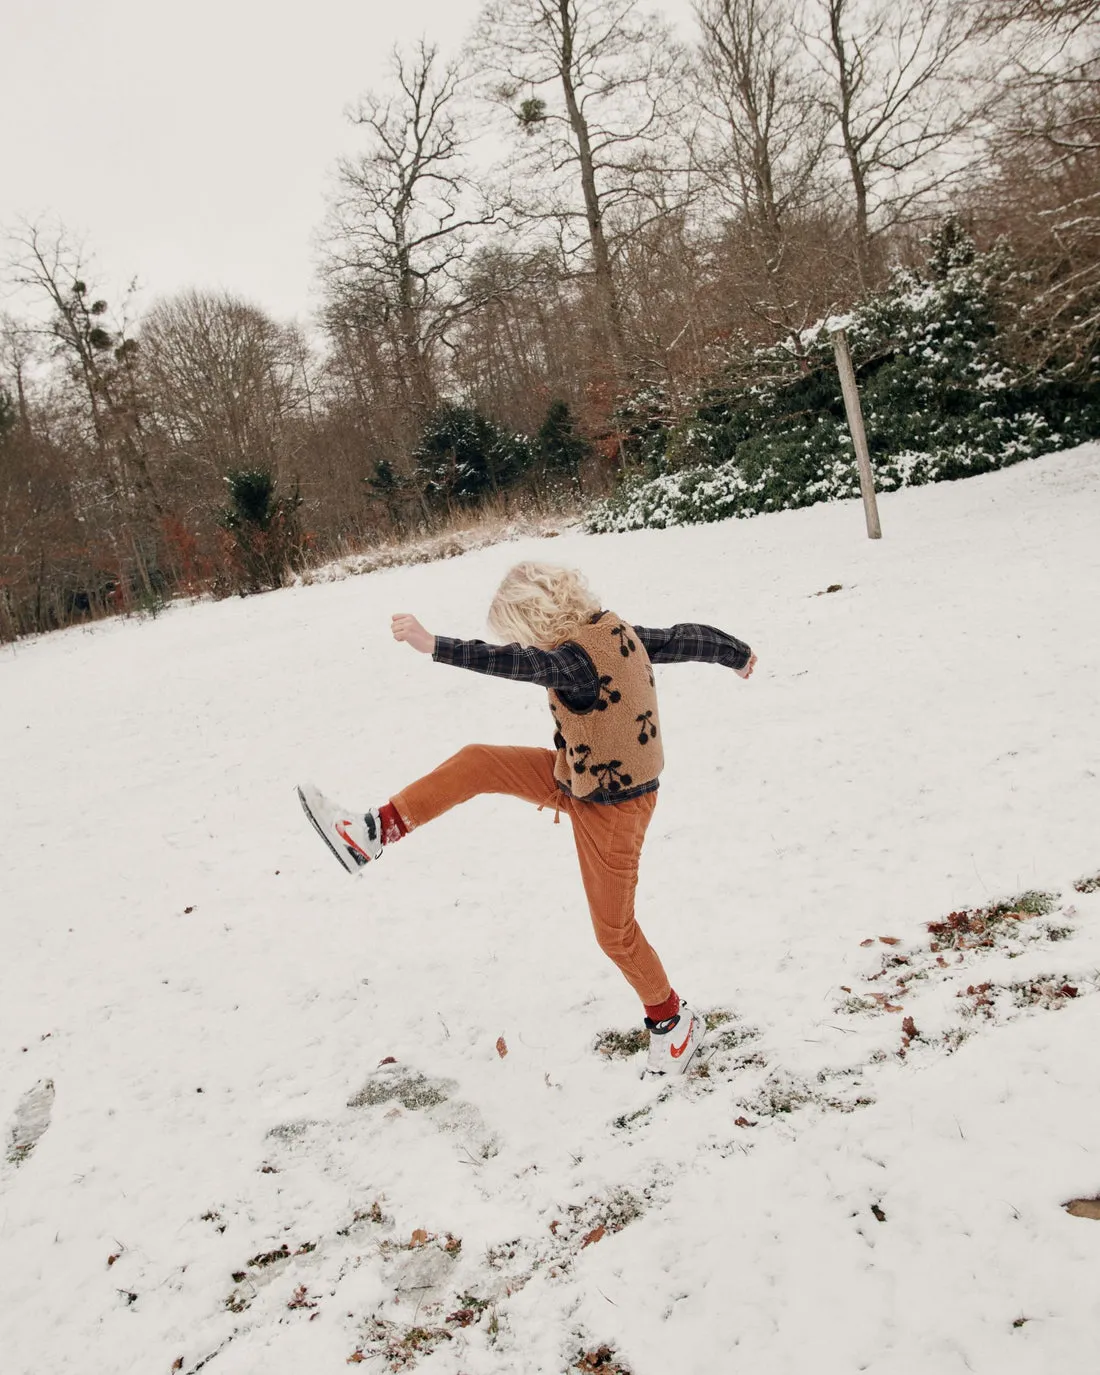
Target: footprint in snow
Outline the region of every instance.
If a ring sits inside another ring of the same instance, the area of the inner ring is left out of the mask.
[[[50,1124],[51,1115],[55,1094],[54,1081],[47,1079],[39,1082],[24,1095],[18,1104],[8,1132],[7,1155],[8,1162],[17,1166],[27,1159]]]

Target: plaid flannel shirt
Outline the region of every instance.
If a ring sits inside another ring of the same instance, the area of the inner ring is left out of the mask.
[[[578,644],[568,642],[551,651],[513,644],[502,646],[479,641],[437,636],[433,653],[435,661],[491,676],[532,683],[558,692],[569,709],[582,713],[592,709],[599,696],[598,676],[590,658]],[[690,661],[715,663],[734,669],[744,668],[752,654],[749,646],[737,638],[711,626],[683,622],[663,630],[632,626],[654,665]],[[639,788],[612,796],[593,795],[586,801],[617,802],[656,789],[656,780]]]

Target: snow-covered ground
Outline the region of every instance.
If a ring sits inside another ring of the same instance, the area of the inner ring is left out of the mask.
[[[871,543],[851,502],[705,528],[511,543],[454,560],[56,634],[0,652],[0,1132],[0,1361],[4,1374],[277,1375],[413,1367],[433,1375],[630,1370],[636,1375],[907,1375],[1091,1370],[1100,1328],[1100,1223],[1062,1209],[1100,1189],[1100,893],[1073,889],[1100,869],[1100,445],[987,476],[881,498],[884,540]],[[477,636],[499,574],[521,554],[583,565],[606,604],[645,625],[704,619],[748,639],[761,658],[751,683],[710,665],[659,669],[667,771],[642,864],[641,918],[677,985],[715,1024],[694,1075],[672,1092],[639,1084],[638,1061],[595,1053],[597,1034],[636,1025],[633,994],[593,944],[567,825],[509,799],[478,799],[403,841],[357,881],[343,875],[303,820],[292,785],[308,777],[342,800],[377,803],[469,740],[547,743],[544,694],[439,666],[389,639],[389,613],[410,610],[439,632]],[[927,925],[1034,889],[1053,897],[962,918],[936,942]]]

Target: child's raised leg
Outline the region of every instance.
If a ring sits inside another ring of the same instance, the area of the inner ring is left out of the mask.
[[[555,753],[548,749],[499,746],[469,745],[382,805],[363,812],[355,808],[344,808],[307,783],[297,790],[307,816],[338,862],[350,873],[357,873],[370,861],[380,857],[384,846],[401,838],[406,832],[435,818],[460,803],[482,793],[509,794],[541,805],[559,805],[560,794],[553,776]]]
[[[433,820],[455,806],[481,794],[504,794],[514,796],[538,805],[555,805],[561,796],[554,777],[555,754],[551,749],[473,744],[466,746],[431,772],[393,796],[390,801],[408,831]]]

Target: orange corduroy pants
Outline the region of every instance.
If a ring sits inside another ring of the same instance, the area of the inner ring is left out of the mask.
[[[581,801],[559,790],[554,776],[555,752],[546,748],[476,745],[466,746],[440,766],[390,799],[409,830],[431,821],[453,807],[480,794],[507,794],[569,815],[597,942],[626,978],[646,1006],[661,1004],[670,996],[670,984],[664,968],[636,922],[634,908],[640,852],[656,803],[656,791],[612,805]]]

